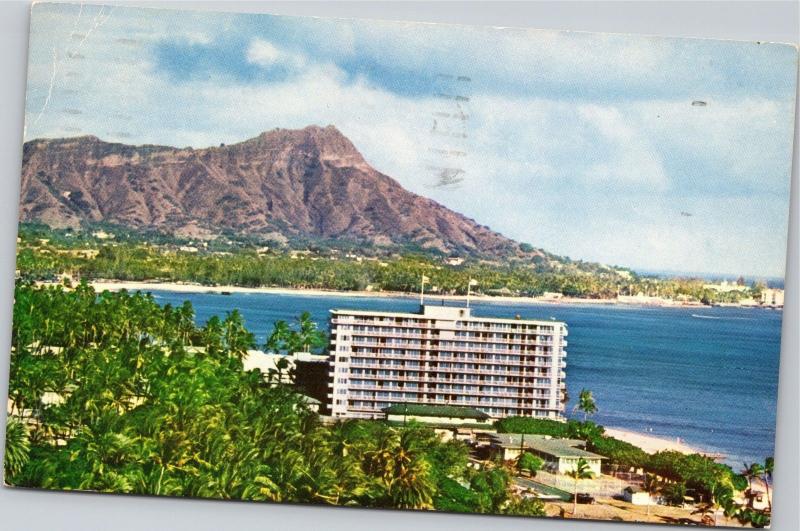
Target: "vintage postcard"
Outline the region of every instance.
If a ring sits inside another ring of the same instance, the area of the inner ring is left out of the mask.
[[[5,485],[31,488],[539,517],[766,528],[771,519],[777,396],[798,52],[794,45],[360,20],[345,20],[37,2],[32,11],[4,469]]]

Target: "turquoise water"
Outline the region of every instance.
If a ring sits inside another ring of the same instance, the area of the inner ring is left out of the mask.
[[[738,470],[743,462],[762,461],[773,454],[782,312],[758,309],[722,308],[657,308],[604,305],[550,305],[473,302],[472,307],[475,315],[561,320],[568,324],[567,386],[570,397],[576,398],[582,388],[592,389],[600,409],[593,419],[600,424],[670,437],[680,437],[690,445],[726,455],[725,461]],[[199,322],[238,308],[261,344],[277,319],[290,320],[307,310],[326,329],[330,308],[368,309],[391,311],[417,311],[419,302],[412,298],[380,298],[263,294],[195,294],[155,291],[159,303],[181,304],[185,299],[193,303]]]

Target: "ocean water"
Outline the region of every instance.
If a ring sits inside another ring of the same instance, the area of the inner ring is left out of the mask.
[[[567,353],[567,386],[570,397],[569,414],[581,389],[588,388],[594,393],[599,409],[592,419],[600,424],[673,438],[679,437],[689,444],[707,451],[724,454],[724,461],[739,470],[744,462],[761,461],[774,453],[776,409],[782,311],[736,308],[667,308],[601,305],[508,304],[479,301],[472,303],[473,315],[561,320],[567,323],[569,330]],[[238,308],[261,345],[277,319],[292,320],[303,311],[309,311],[322,328],[327,329],[330,308],[368,309],[390,311],[417,311],[419,301],[412,298],[342,297],[295,294],[200,294],[153,291],[158,303],[177,305],[188,299],[193,304],[199,324],[213,315],[222,316]],[[434,299],[428,299],[429,304],[439,303]]]

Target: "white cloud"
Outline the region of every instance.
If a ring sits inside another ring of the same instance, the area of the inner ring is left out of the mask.
[[[592,104],[579,107],[579,114],[588,127],[594,128],[604,139],[609,148],[605,159],[591,165],[584,173],[588,179],[606,182],[618,182],[647,188],[652,191],[664,190],[668,185],[668,179],[659,156],[659,150],[647,141],[647,136],[633,124],[615,107]]]
[[[278,62],[281,54],[277,48],[269,42],[261,39],[253,39],[247,50],[246,55],[248,62],[266,67],[271,66]]]
[[[207,33],[200,31],[186,31],[182,36],[184,41],[191,45],[210,45],[213,41],[212,37]]]
[[[296,69],[302,68],[306,63],[306,59],[302,55],[281,50],[270,42],[259,38],[254,38],[250,43],[247,49],[246,54],[247,61],[252,64],[267,68],[281,64]]]
[[[25,137],[91,134],[117,141],[201,147],[241,141],[275,127],[297,128],[312,124],[335,124],[377,169],[399,180],[405,187],[436,200],[514,238],[569,256],[655,269],[710,270],[776,274],[783,270],[786,235],[786,193],[790,160],[791,103],[753,96],[707,97],[707,107],[693,107],[686,98],[643,97],[629,103],[599,99],[578,102],[555,91],[547,97],[474,92],[468,106],[467,138],[451,145],[467,152],[466,158],[437,158],[428,148],[440,146],[442,139],[431,133],[433,113],[442,110],[442,101],[432,97],[403,97],[359,78],[352,80],[334,64],[290,51],[278,42],[254,37],[241,52],[252,63],[268,69],[278,65],[296,70],[287,81],[262,85],[238,83],[222,76],[179,84],[155,72],[146,47],[116,42],[122,34],[146,43],[177,34],[200,43],[214,35],[214,24],[172,28],[136,11],[139,21],[112,18],[90,38],[81,52],[87,57],[64,64],[48,114]],[[639,61],[648,68],[664,60],[667,48],[639,45],[627,50],[637,61],[612,56],[594,67],[581,53],[586,47],[566,34],[555,32],[535,46],[509,49],[501,64],[520,64],[525,54],[540,53],[544,69],[566,76],[564,69],[580,67],[601,77],[615,63],[632,76]],[[32,43],[27,117],[38,112],[50,75],[51,46],[61,44],[60,35],[41,27]],[[426,49],[434,50],[441,43],[415,30],[410,41],[399,38],[384,59],[400,67],[422,67]],[[435,188],[436,176],[427,166],[451,164],[467,171],[457,188]],[[474,72],[486,72],[497,59],[488,48],[476,52]],[[513,67],[503,75],[521,79],[530,74]],[[350,34],[349,55],[363,36]],[[511,33],[508,42],[524,43],[523,34]],[[80,115],[61,112],[66,108],[82,110]],[[695,214],[689,219],[680,216],[681,209]],[[55,28],[64,27],[56,17],[50,24]],[[597,46],[614,48],[601,38]],[[742,186],[753,188],[742,197]]]
[[[709,98],[706,106],[693,106],[689,100],[655,100],[631,104],[624,117],[628,122],[634,123],[651,142],[669,156],[701,164],[706,167],[685,167],[686,173],[706,171],[697,178],[706,178],[717,186],[724,182],[727,189],[721,189],[718,193],[728,193],[733,189],[744,185],[774,192],[788,193],[789,175],[791,160],[791,146],[793,101],[781,102],[763,97]]]

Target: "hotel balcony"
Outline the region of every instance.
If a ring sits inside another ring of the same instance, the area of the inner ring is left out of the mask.
[[[402,348],[395,346],[383,344],[359,344],[346,351],[339,351],[339,355],[345,355],[376,358],[403,357],[407,359],[418,359],[422,357],[429,361],[435,361],[446,358],[450,361],[456,361],[464,363],[482,363],[493,362],[509,364],[524,364],[532,362],[545,362],[549,364],[556,363],[557,356],[544,352],[511,353],[498,350],[490,351],[467,351],[444,347]]]
[[[503,377],[521,379],[544,379],[551,381],[555,379],[551,373],[541,372],[525,372],[494,369],[467,369],[450,367],[424,368],[404,368],[392,367],[380,365],[352,366],[349,375],[366,374],[371,374],[365,371],[356,371],[352,369],[368,369],[374,377],[400,377],[399,372],[406,372],[404,377],[414,380],[427,376],[436,375],[446,376],[449,374],[453,375]]]
[[[343,333],[356,336],[375,337],[409,338],[414,339],[422,339],[439,340],[440,336],[432,332],[426,333],[418,333],[395,331],[380,331],[358,330],[349,330]]]
[[[376,355],[360,353],[351,353],[350,367],[373,368],[382,369],[416,371],[436,371],[442,369],[457,369],[465,373],[481,370],[492,370],[506,372],[511,374],[548,375],[554,368],[558,368],[557,364],[537,362],[520,363],[506,362],[499,362],[495,360],[468,360],[456,358],[392,355]],[[495,366],[499,368],[490,368]]]
[[[380,326],[389,327],[412,328],[436,329],[435,324],[424,322],[397,322],[394,320],[376,320],[354,319],[350,320],[339,317],[335,317],[330,319],[331,324],[335,325],[356,326]]]
[[[343,331],[341,333],[355,336],[372,337],[408,338],[417,339],[470,342],[483,343],[504,343],[526,345],[553,345],[554,342],[550,335],[542,334],[532,334],[536,339],[527,339],[495,337],[463,336],[456,334],[451,337],[445,337],[437,333],[431,332],[420,333],[414,332],[407,332],[400,330],[389,330],[361,329],[356,328],[351,330]]]
[[[514,398],[474,398],[467,400],[431,399],[421,399],[419,403],[431,404],[454,405],[467,405],[477,407],[494,407],[514,409],[541,410],[554,410],[546,406],[541,407],[531,404],[518,404]],[[392,403],[402,403],[404,400],[394,397],[348,396],[348,402],[352,400],[358,401]]]
[[[521,323],[512,328],[512,324],[501,324],[499,323],[487,325],[461,321],[456,323],[454,328],[456,331],[479,332],[486,332],[512,334],[535,334],[548,335],[561,334],[560,330],[547,324],[533,324]],[[546,328],[554,328],[552,331]]]
[[[456,363],[472,365],[500,365],[510,367],[517,367],[521,369],[532,367],[551,368],[558,365],[546,356],[538,356],[547,360],[545,361],[533,361],[529,359],[519,361],[501,360],[488,357],[482,359],[478,358],[432,354],[420,354],[416,355],[410,354],[403,354],[364,352],[353,351],[348,353],[352,360],[358,359],[369,360],[373,363],[379,363],[384,360],[415,361],[433,363]],[[472,370],[465,367],[461,367],[465,370]],[[424,366],[420,363],[420,367]]]
[[[408,374],[402,376],[397,373],[401,372],[394,370],[392,374],[384,368],[379,369],[370,369],[384,372],[369,373],[354,371],[349,372],[348,376],[358,378],[382,379],[387,379],[412,382],[433,376],[444,377],[451,375],[464,375],[464,371],[455,369],[443,369],[427,371],[404,371]],[[544,374],[524,374],[508,372],[485,370],[471,371],[470,375],[494,377],[502,377],[514,379],[521,379],[546,380],[548,383],[533,383],[529,382],[524,385],[551,385],[555,379],[551,376]],[[501,382],[495,381],[484,380],[484,384],[495,383],[499,385],[503,385]],[[518,385],[514,383],[508,383],[504,385]],[[331,378],[336,376],[331,374]]]
[[[428,322],[420,322],[407,320],[399,321],[392,319],[365,319],[361,318],[353,319],[347,319],[340,317],[334,317],[329,320],[332,325],[343,326],[358,326],[404,328],[421,329],[452,330],[458,332],[482,332],[527,335],[567,335],[559,330],[545,330],[544,325],[528,324],[517,325],[512,329],[510,324],[477,325],[465,325],[463,321],[457,322],[455,326],[444,327],[440,324]]]
[[[353,369],[362,369],[379,372],[372,374],[389,375],[404,372],[410,378],[419,378],[440,373],[460,375],[465,378],[487,375],[521,379],[540,378],[553,379],[553,373],[548,370],[516,370],[504,368],[478,368],[448,367],[404,366],[388,363],[352,363],[348,374],[359,374]]]
[[[472,397],[478,400],[485,396],[490,396],[521,399],[547,400],[551,396],[549,392],[514,392],[462,390],[454,389],[432,388],[421,387],[419,388],[413,388],[403,387],[403,388],[374,385],[356,384],[349,384],[348,391],[366,391],[385,392],[409,394],[443,394],[460,395]]]
[[[453,378],[449,379],[441,377],[435,377],[430,375],[420,376],[393,376],[352,373],[348,376],[350,381],[359,380],[368,380],[377,382],[396,383],[402,383],[408,385],[407,389],[415,389],[410,385],[419,384],[434,383],[439,384],[469,386],[484,386],[499,387],[532,389],[552,389],[554,381],[547,379],[547,382],[534,382],[479,380],[472,380]],[[331,381],[329,387],[332,387],[333,383]]]
[[[464,385],[497,386],[519,388],[550,389],[553,385],[553,381],[549,379],[546,383],[526,382],[506,382],[506,383],[494,381],[469,381],[427,376],[407,376],[376,374],[365,374],[351,373],[348,380],[362,380],[385,381],[408,383],[438,383],[454,385]]]
[[[508,381],[508,379],[498,380],[474,378],[449,378],[427,374],[416,377],[397,376],[396,379],[390,378],[394,381],[414,383],[414,382],[425,383],[432,383],[452,385],[479,386],[492,386],[517,387],[530,387],[536,384],[530,382],[514,381]],[[355,374],[350,378],[356,380],[361,379],[361,374]],[[549,384],[538,384],[540,387]],[[386,377],[384,375],[379,377]]]
[[[343,343],[349,343],[351,351],[358,348],[385,349],[397,349],[407,351],[421,351],[463,354],[473,354],[519,356],[528,358],[535,356],[550,358],[556,356],[560,358],[566,357],[563,352],[548,346],[538,346],[534,348],[490,348],[480,345],[454,345],[444,341],[435,343],[406,343],[389,341],[385,342],[361,338],[353,338]],[[334,346],[339,343],[335,338],[331,342]]]
[[[359,337],[364,338],[372,338],[377,337],[403,339],[418,339],[428,341],[438,341],[448,344],[452,344],[456,342],[465,343],[492,344],[502,344],[526,346],[542,346],[551,347],[556,343],[551,339],[514,339],[482,337],[465,337],[456,335],[452,337],[444,337],[430,333],[416,333],[385,331],[357,330],[342,332],[351,335],[355,338]],[[401,344],[419,345],[424,344],[420,341],[413,343],[403,343]]]

